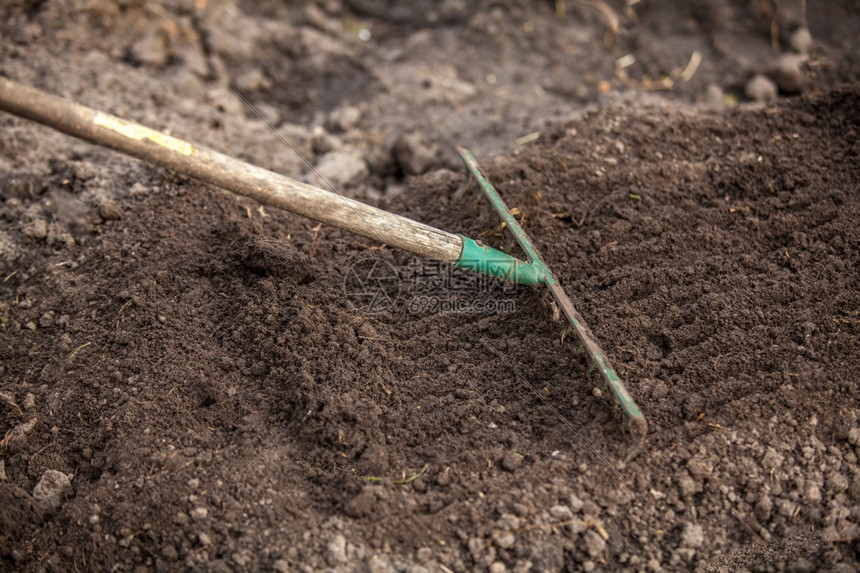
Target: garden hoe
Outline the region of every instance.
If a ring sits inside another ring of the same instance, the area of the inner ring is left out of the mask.
[[[640,452],[647,430],[646,421],[573,305],[522,229],[468,151],[459,149],[462,159],[492,205],[527,255],[528,263],[462,235],[447,232],[286,177],[114,116],[79,105],[30,87],[0,77],[0,109],[51,127],[60,131],[159,165],[267,204],[320,221],[413,253],[471,271],[522,284],[546,286],[570,324],[605,383],[612,391],[626,418],[626,427],[635,439],[627,459]]]

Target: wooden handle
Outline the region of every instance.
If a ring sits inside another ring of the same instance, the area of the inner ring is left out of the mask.
[[[179,172],[267,204],[314,219],[425,257],[449,263],[457,261],[462,251],[462,239],[458,236],[243,162],[201,146],[197,146],[140,125],[69,101],[0,77],[0,109],[43,124],[63,132]]]

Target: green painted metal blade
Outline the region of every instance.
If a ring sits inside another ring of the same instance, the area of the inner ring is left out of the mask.
[[[641,451],[647,431],[647,422],[633,399],[611,365],[605,353],[596,342],[589,329],[550,270],[541,258],[533,244],[481,169],[470,152],[462,147],[457,149],[468,170],[478,183],[487,198],[528,257],[530,264],[547,278],[542,282],[547,285],[559,308],[569,321],[573,329],[605,383],[612,391],[625,416],[625,428],[630,431],[635,440],[627,456],[628,460]]]

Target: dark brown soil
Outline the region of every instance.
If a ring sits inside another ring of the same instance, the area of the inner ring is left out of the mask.
[[[746,2],[644,2],[637,21],[625,17],[609,48],[600,12],[568,1],[565,21],[552,4],[443,2],[440,9],[357,1],[314,4],[94,3],[74,11],[52,1],[10,3],[3,14],[0,73],[309,181],[317,176],[226,87],[235,84],[261,114],[342,192],[414,219],[512,249],[453,156],[454,144],[470,145],[606,351],[651,425],[646,450],[629,463],[620,411],[538,289],[469,283],[468,276],[69,138],[5,114],[0,115],[0,429],[0,569],[11,570],[518,571],[854,571],[860,546],[860,336],[860,205],[860,85],[856,66],[857,6],[832,2],[808,15],[814,46],[804,58],[802,93],[767,106],[741,101],[750,76],[771,69],[770,22]],[[390,264],[400,277],[399,299],[383,312],[365,314],[344,286],[352,264],[373,259]],[[628,75],[666,73],[685,64],[692,49],[707,56],[698,74],[665,95],[623,90],[612,62],[628,50],[639,56]],[[777,39],[786,50],[799,13],[786,1]],[[459,300],[470,312],[444,311]]]

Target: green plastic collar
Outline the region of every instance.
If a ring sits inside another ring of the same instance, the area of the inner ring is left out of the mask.
[[[547,275],[535,266],[493,248],[483,245],[468,237],[459,234],[463,242],[463,248],[459,259],[454,263],[456,267],[491,276],[517,283],[531,285],[547,283],[549,279]]]

